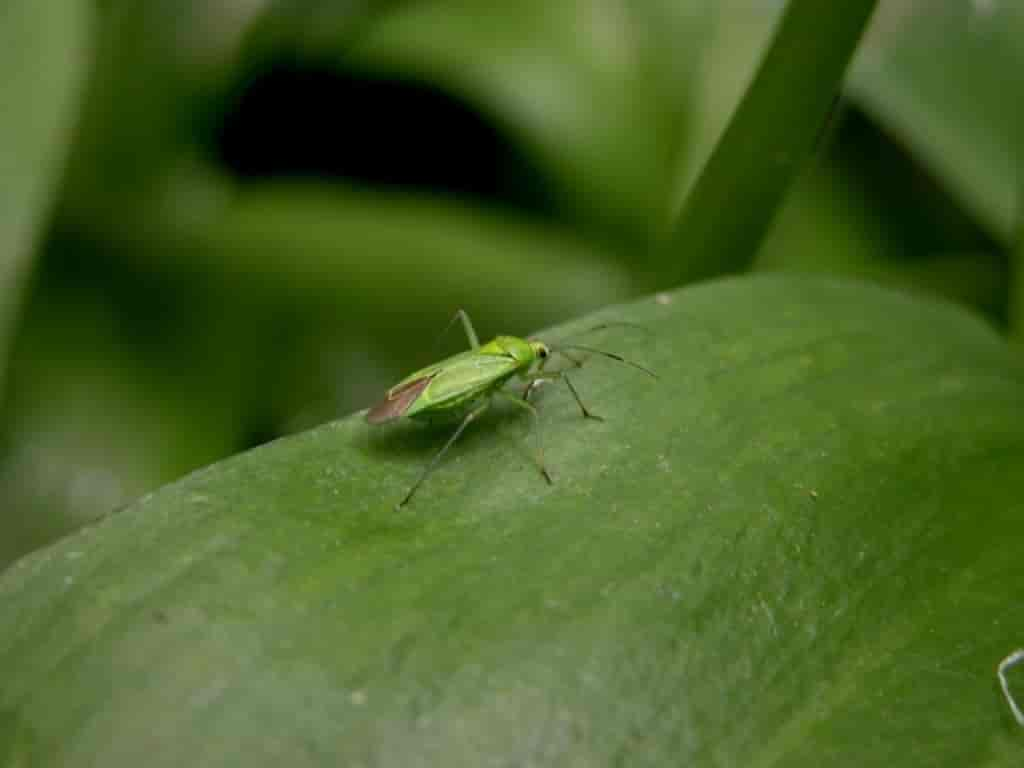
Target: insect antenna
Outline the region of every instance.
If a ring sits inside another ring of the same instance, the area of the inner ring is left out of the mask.
[[[583,330],[570,334],[561,340],[567,340],[609,328],[620,327],[629,328],[642,331],[649,335],[651,333],[650,329],[642,325],[624,321],[610,321],[608,322],[599,324]]]
[[[561,352],[564,354],[563,350],[576,350],[599,355],[625,364],[635,368],[645,373],[653,378],[658,379],[658,375],[649,369],[637,363],[631,361],[617,354],[584,345],[570,344],[572,345],[561,345],[557,347],[551,347],[552,352]]]

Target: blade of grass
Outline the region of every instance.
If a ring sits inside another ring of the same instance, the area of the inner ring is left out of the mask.
[[[847,66],[875,6],[875,0],[852,0],[846,3],[822,3],[817,0],[792,0],[782,17],[773,40],[751,84],[688,196],[667,243],[677,263],[676,279],[683,283],[714,275],[743,270],[753,261],[757,248],[785,194],[814,145],[827,118]]]

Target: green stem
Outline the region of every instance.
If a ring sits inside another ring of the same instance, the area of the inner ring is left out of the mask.
[[[755,77],[687,199],[667,243],[678,262],[677,281],[684,283],[710,276],[743,270],[753,261],[757,248],[786,192],[813,147],[827,119],[848,64],[876,4],[875,0],[850,0],[840,3],[826,3],[819,0],[791,0]]]

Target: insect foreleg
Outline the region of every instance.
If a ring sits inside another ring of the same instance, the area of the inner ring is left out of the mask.
[[[565,371],[546,372],[538,370],[531,375],[531,379],[524,394],[524,400],[537,385],[543,381],[564,380],[574,398],[581,410],[583,417],[599,421],[604,421],[603,417],[597,415],[590,411],[583,403],[575,387],[569,378]]]
[[[432,472],[444,455],[457,440],[467,426],[484,412],[490,404],[490,400],[486,400],[469,412],[464,418],[454,433],[433,458],[413,485],[403,500],[397,506],[401,507],[409,502],[418,488]]]
[[[534,418],[538,444],[537,461],[541,473],[549,484],[553,484],[552,479],[547,469],[544,461],[543,446],[539,413],[535,407],[524,399],[519,398],[507,392],[499,390],[494,394],[499,396],[530,412]]]
[[[551,357],[548,357],[541,360],[537,368],[534,372],[525,374],[526,377],[531,379],[523,390],[522,401],[528,401],[530,396],[535,388],[546,379],[547,374],[544,374],[544,368]]]
[[[603,417],[595,414],[588,410],[582,401],[575,387],[572,383],[568,376],[563,373],[560,376],[566,383],[569,389],[581,410],[583,417],[599,421],[604,421]]]

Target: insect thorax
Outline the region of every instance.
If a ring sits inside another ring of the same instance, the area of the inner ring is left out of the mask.
[[[529,341],[518,337],[510,336],[497,336],[488,346],[495,346],[499,352],[512,358],[521,366],[528,366],[536,360],[537,356],[533,346]]]

